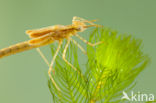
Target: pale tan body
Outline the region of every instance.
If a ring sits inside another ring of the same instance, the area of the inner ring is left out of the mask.
[[[65,38],[67,38],[71,35],[69,34],[74,34],[76,33],[76,29],[75,31],[73,27],[72,29],[72,26],[68,26],[56,25],[57,26],[53,26],[40,29],[34,30],[29,30],[25,33],[28,33],[31,39],[32,37],[32,40],[27,41],[16,44],[6,48],[0,50],[0,58],[4,58],[3,57],[18,53],[24,51],[29,50],[35,48],[36,48],[50,44],[57,40],[60,41]],[[72,30],[69,30],[70,29]],[[51,30],[53,31],[50,31]],[[48,34],[45,34],[46,33]]]
[[[50,78],[54,84],[57,89],[60,90],[59,88],[53,79],[51,74],[52,73],[50,72],[54,70],[52,68],[57,55],[61,47],[63,38],[64,39],[67,39],[67,44],[65,45],[65,49],[64,49],[62,57],[65,62],[69,65],[75,70],[77,71],[77,69],[70,63],[65,59],[67,49],[71,41],[81,49],[83,53],[87,53],[86,52],[76,41],[71,38],[73,35],[77,37],[81,40],[87,44],[91,46],[94,46],[99,44],[102,42],[100,42],[93,44],[87,41],[77,34],[77,32],[81,32],[85,30],[86,28],[96,26],[94,27],[100,26],[93,23],[92,22],[94,21],[88,21],[84,19],[77,17],[73,17],[73,23],[74,24],[65,26],[61,25],[57,25],[44,28],[33,30],[27,30],[26,33],[30,36],[28,37],[32,38],[31,40],[14,45],[7,48],[1,49],[0,52],[0,58],[14,54],[24,51],[29,50],[35,48],[37,48],[37,50],[41,56],[48,65],[49,66],[49,70],[48,73]],[[58,41],[59,42],[58,47],[55,54],[54,55],[52,60],[50,64],[49,63],[43,54],[38,47],[44,46],[50,44],[54,42],[54,41]],[[87,25],[84,23],[88,23],[92,25]],[[79,71],[78,72],[79,74]]]

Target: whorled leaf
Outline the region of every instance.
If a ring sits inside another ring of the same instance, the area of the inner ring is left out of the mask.
[[[115,31],[105,28],[99,29],[97,28],[91,33],[89,41],[94,42],[103,41],[103,43],[95,47],[87,46],[87,52],[88,62],[86,62],[85,68],[82,68],[79,63],[78,57],[77,48],[73,43],[68,48],[66,57],[68,61],[74,65],[78,70],[78,71],[73,70],[69,65],[65,63],[62,59],[63,46],[59,54],[56,59],[55,64],[55,74],[53,74],[53,77],[59,87],[60,87],[61,91],[58,91],[50,80],[48,82],[49,89],[52,95],[54,103],[96,103],[94,102],[101,103],[122,103],[121,99],[122,91],[127,91],[131,89],[135,86],[135,79],[142,70],[146,67],[149,62],[148,56],[144,54],[141,50],[141,40],[132,37],[128,35],[124,35],[120,34],[120,35]],[[51,47],[52,54],[56,53],[55,52],[56,48],[53,44]]]

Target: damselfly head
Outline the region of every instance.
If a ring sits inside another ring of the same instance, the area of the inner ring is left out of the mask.
[[[100,25],[98,25],[92,22],[98,21],[96,20],[91,20],[89,21],[79,17],[74,16],[72,22],[74,27],[75,26],[79,32],[83,32],[85,30],[90,27],[103,27]],[[88,24],[90,25],[87,25]]]

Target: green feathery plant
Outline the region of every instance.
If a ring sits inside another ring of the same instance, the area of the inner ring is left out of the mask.
[[[144,55],[141,49],[141,40],[133,38],[127,35],[117,35],[118,33],[109,29],[105,28],[99,29],[97,28],[91,33],[89,41],[93,43],[99,41],[103,41],[104,43],[99,45],[95,47],[87,46],[87,57],[88,59],[85,66],[81,67],[79,63],[77,51],[77,47],[71,43],[68,49],[66,57],[68,61],[72,63],[79,71],[75,71],[67,64],[62,60],[62,53],[64,46],[61,49],[61,51],[57,57],[55,63],[55,72],[53,75],[54,79],[61,90],[62,91],[58,91],[50,80],[48,82],[49,89],[52,95],[54,103],[120,103],[124,100],[121,101],[122,91],[128,91],[135,86],[135,79],[142,70],[146,67],[149,62],[148,56]],[[54,54],[57,46],[52,45],[51,48],[52,54]]]

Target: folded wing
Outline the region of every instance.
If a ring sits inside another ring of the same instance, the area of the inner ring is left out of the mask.
[[[54,25],[56,26],[51,26],[43,28],[38,29],[28,30],[27,29],[26,34],[28,34],[30,38],[36,38],[47,34],[55,31],[61,29],[65,27],[66,26],[60,25]]]
[[[33,45],[36,46],[34,45],[39,46],[47,45],[55,41],[53,37],[50,35],[53,35],[53,33],[50,33],[46,34],[42,36],[36,38],[32,38],[34,39],[28,41],[28,43],[31,45]]]

